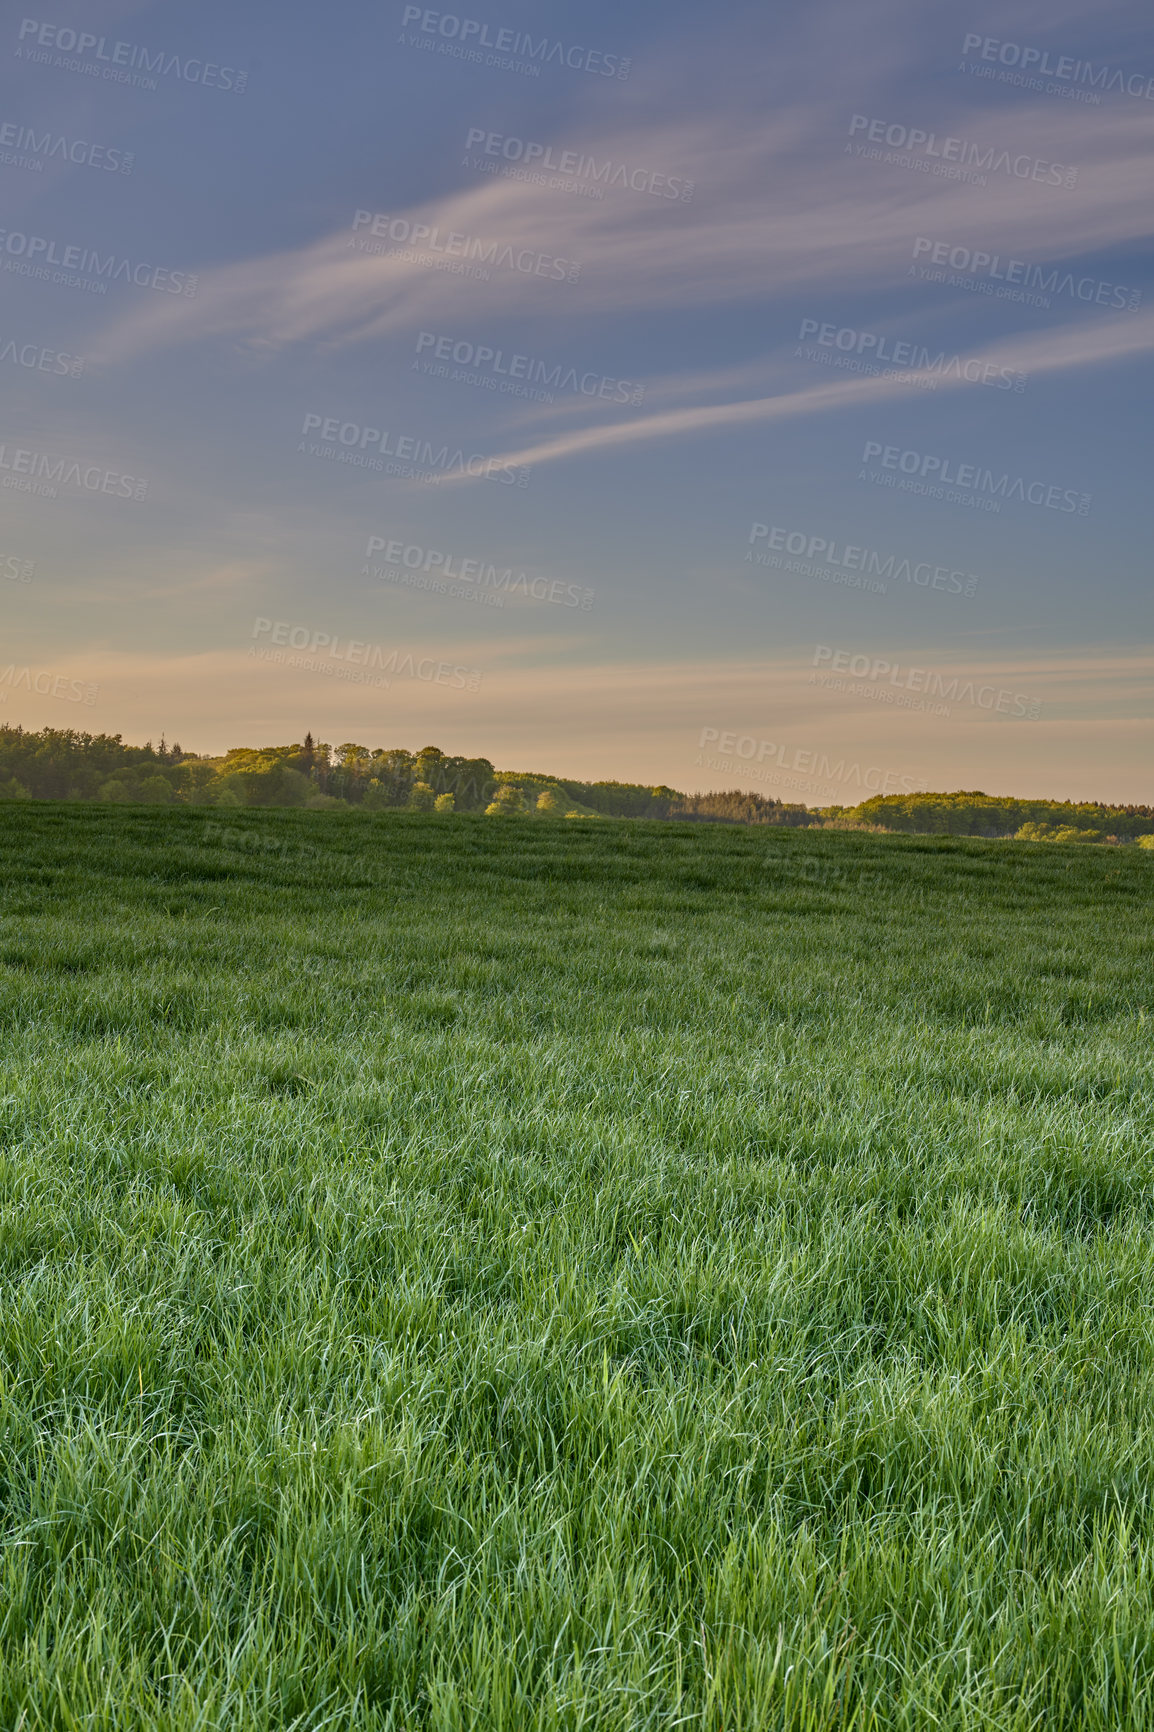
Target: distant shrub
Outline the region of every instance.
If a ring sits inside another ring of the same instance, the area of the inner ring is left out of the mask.
[[[1093,843],[1102,840],[1102,832],[1098,830],[1084,829],[1069,825],[1053,825],[1031,821],[1022,825],[1015,833],[1014,839],[1028,841],[1037,841],[1071,843]]]
[[[485,808],[487,816],[514,815],[524,813],[526,809],[523,795],[515,785],[506,783],[499,787],[493,801]]]

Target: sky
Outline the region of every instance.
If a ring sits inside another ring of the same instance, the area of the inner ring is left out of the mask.
[[[292,0],[176,5],[43,0],[46,12],[8,11],[0,35],[0,723],[111,732],[206,752],[303,738],[487,755],[501,768],[706,789],[739,787],[819,806],[923,788],[1149,803],[1153,791],[1149,417],[1154,343],[1154,23],[1146,6],[819,0],[812,6],[468,0],[463,12],[353,0],[327,11]]]

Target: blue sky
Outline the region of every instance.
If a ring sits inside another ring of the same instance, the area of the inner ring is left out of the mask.
[[[1154,33],[1145,7],[818,5],[812,8],[565,5],[473,0],[460,12],[389,5],[207,4],[58,6],[11,16],[0,31],[0,483],[0,721],[173,737],[201,751],[301,736],[485,753],[501,765],[710,788],[738,785],[822,804],[907,785],[1150,800],[1149,415],[1154,299],[1149,250]]]

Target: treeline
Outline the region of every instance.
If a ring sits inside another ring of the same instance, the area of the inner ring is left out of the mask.
[[[335,748],[308,735],[300,744],[232,749],[219,758],[184,752],[179,744],[136,747],[125,744],[121,736],[49,729],[37,733],[0,726],[0,798],[233,807],[317,807],[354,804],[376,809],[410,806],[434,805],[438,797],[448,793],[459,811],[483,810],[497,792],[498,776],[489,760],[449,757],[433,746],[415,754],[404,750],[370,749],[351,742]]]
[[[844,814],[858,823],[877,825],[896,832],[957,834],[993,838],[1020,838],[1024,840],[1109,840],[1128,841],[1154,834],[1154,807],[1147,805],[1114,805],[1019,799],[988,795],[978,790],[949,793],[922,793],[872,797]]]
[[[768,799],[755,792],[729,791],[680,796],[677,805],[668,815],[680,820],[750,824],[767,824],[790,827],[806,827],[821,823],[823,814],[803,805]]]
[[[187,753],[177,744],[130,746],[119,736],[0,725],[0,798],[223,807],[326,807],[572,817],[634,818],[753,825],[862,827],[912,833],[938,833],[1042,841],[1128,842],[1154,836],[1154,806],[1011,799],[976,791],[875,796],[854,807],[809,808],[741,790],[688,794],[664,785],[650,786],[613,781],[584,782],[533,772],[498,771],[487,758],[450,755],[431,745],[415,752],[344,743],[334,748],[307,735],[300,744],[232,749],[219,758]]]
[[[417,751],[368,747],[349,741],[335,748],[306,734],[302,743],[257,748],[237,747],[216,758],[184,752],[179,744],[127,746],[120,736],[49,729],[33,732],[0,726],[0,799],[77,800],[124,804],[183,804],[218,807],[348,807],[584,817],[625,817],[751,823],[811,823],[817,819],[804,808],[740,792],[688,795],[663,785],[651,787],[614,781],[582,782],[536,773],[498,771],[488,759],[448,755],[433,745]]]

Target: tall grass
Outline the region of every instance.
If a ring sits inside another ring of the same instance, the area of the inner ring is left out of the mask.
[[[192,810],[0,806],[0,1726],[32,1728],[736,1728],[1138,1728],[1154,1724],[1154,1106],[1153,858],[1136,851],[774,830],[323,813],[234,813],[216,831]]]

